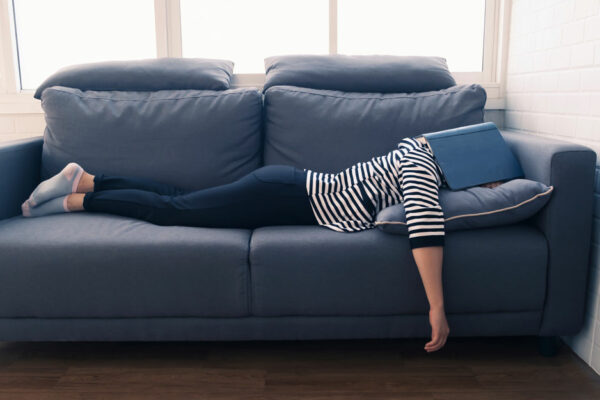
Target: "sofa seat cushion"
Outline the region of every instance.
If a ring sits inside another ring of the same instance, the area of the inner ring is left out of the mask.
[[[526,179],[513,179],[494,188],[489,188],[477,186],[461,190],[453,191],[447,188],[440,188],[439,199],[444,215],[444,229],[447,231],[478,228],[512,224],[529,218],[543,208],[550,198],[553,188],[542,183]],[[397,204],[381,210],[376,217],[375,225],[386,233],[408,235],[408,228],[403,204]]]
[[[173,226],[159,226],[129,218],[105,214],[74,213],[53,215],[37,218],[14,217],[0,222],[0,317],[38,317],[43,318],[66,317],[233,317],[248,315],[247,294],[248,276],[247,253],[250,230],[202,228]]]
[[[429,308],[423,285],[406,236],[390,235],[376,229],[347,233],[336,232],[319,226],[274,226],[255,229],[251,240],[250,257],[252,288],[252,314],[257,316],[312,315],[346,315],[361,316],[427,313]],[[541,232],[531,226],[519,224],[501,227],[451,232],[447,234],[444,254],[443,277],[445,308],[450,313],[504,312],[541,310],[543,306],[546,280],[547,250],[546,241]]]

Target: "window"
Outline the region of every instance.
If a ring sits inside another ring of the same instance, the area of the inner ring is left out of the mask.
[[[220,58],[234,60],[234,73],[264,73],[264,58],[272,55],[291,54],[328,54],[329,4],[327,0],[181,0],[182,57]]]
[[[485,6],[485,0],[368,0],[338,0],[338,53],[346,54],[438,55],[446,58],[450,70],[463,72],[482,71]]]
[[[232,59],[236,65],[234,72],[238,74],[252,74],[236,82],[252,85],[259,84],[264,70],[263,59],[271,55],[308,53],[317,54],[355,54],[434,55],[446,57],[449,68],[461,82],[481,82],[494,79],[493,58],[489,58],[485,75],[484,44],[486,13],[499,13],[499,0],[251,0],[179,0],[181,5],[181,31],[184,57],[210,57]],[[495,46],[494,42],[487,42],[488,46]],[[490,33],[496,28],[491,23]]]
[[[13,9],[15,33],[21,89],[34,89],[48,76],[61,67],[68,65],[87,62],[111,60],[151,58],[156,56],[154,4],[149,0],[13,0]]]
[[[7,61],[0,64],[0,91],[11,93],[18,89],[33,90],[48,76],[63,66],[94,61],[137,59],[168,56],[230,59],[235,62],[234,85],[260,86],[264,80],[264,57],[287,54],[362,54],[435,55],[445,57],[458,83],[485,82],[491,97],[499,97],[497,73],[503,64],[497,53],[505,39],[505,0],[197,0],[0,0],[12,4],[13,14],[0,11],[0,26],[13,24],[14,42],[10,44],[10,38],[0,38],[0,50]]]

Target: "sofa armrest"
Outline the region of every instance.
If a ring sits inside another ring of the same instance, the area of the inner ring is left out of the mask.
[[[501,133],[521,164],[526,178],[554,186],[554,191],[548,203],[539,213],[534,216],[532,221],[545,235],[548,245],[548,261],[546,295],[539,335],[543,336],[575,334],[580,330],[583,324],[591,238],[594,183],[595,177],[596,154],[591,148],[576,144],[508,130]]]
[[[0,220],[12,217],[21,214],[21,205],[27,198],[40,181],[40,167],[42,147],[43,141],[42,137],[35,137],[21,140],[12,141],[4,143],[0,143]]]

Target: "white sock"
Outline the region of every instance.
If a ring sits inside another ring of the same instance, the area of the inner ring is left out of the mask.
[[[54,198],[43,203],[35,207],[30,207],[28,203],[24,202],[21,207],[22,209],[22,213],[24,217],[38,217],[53,214],[61,213],[70,212],[67,206],[67,200],[68,194],[63,196]]]
[[[64,167],[63,170],[54,176],[40,183],[34,190],[26,201],[26,202],[31,209],[40,205],[49,200],[76,192],[78,184],[84,171],[80,165],[74,162],[71,162]]]

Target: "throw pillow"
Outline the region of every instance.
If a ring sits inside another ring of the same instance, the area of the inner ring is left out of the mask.
[[[462,190],[454,191],[441,187],[439,193],[439,200],[444,213],[446,231],[460,230],[495,226],[515,223],[527,219],[539,211],[548,201],[554,186],[547,186],[542,183],[526,179],[513,179],[493,188],[489,188],[477,186]],[[404,206],[401,203],[381,210],[376,217],[376,226],[387,233],[404,235],[408,235]]]

